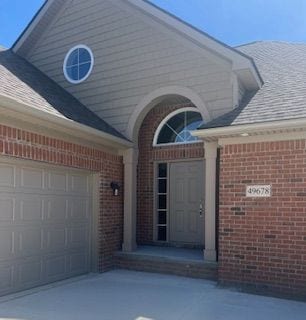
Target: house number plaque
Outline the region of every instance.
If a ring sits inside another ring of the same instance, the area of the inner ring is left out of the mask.
[[[249,197],[271,197],[271,189],[272,189],[271,185],[254,185],[252,186],[247,186],[246,191],[246,196]]]

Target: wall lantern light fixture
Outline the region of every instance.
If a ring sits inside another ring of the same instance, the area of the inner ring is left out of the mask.
[[[119,194],[119,191],[120,187],[118,183],[119,182],[112,182],[110,186],[113,191],[113,195],[116,196],[120,195]]]

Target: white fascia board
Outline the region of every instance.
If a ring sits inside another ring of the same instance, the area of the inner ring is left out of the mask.
[[[125,0],[133,5],[137,7],[144,12],[162,21],[169,26],[183,34],[188,38],[193,40],[203,45],[212,51],[218,54],[227,60],[230,60],[232,63],[232,67],[233,71],[245,69],[249,69],[254,77],[259,89],[262,85],[262,81],[258,71],[256,68],[252,58],[245,55],[232,48],[203,32],[185,22],[151,3],[146,0]]]
[[[237,125],[222,127],[203,129],[192,131],[192,135],[203,139],[208,138],[215,138],[215,139],[232,136],[250,135],[287,130],[293,130],[304,129],[306,126],[306,118],[298,118],[300,119],[295,119],[275,121],[259,123],[247,124]]]
[[[63,132],[66,129],[70,130],[71,134],[77,137],[86,136],[86,139],[92,140],[97,142],[102,145],[111,146],[120,150],[132,147],[134,145],[130,141],[120,138],[99,130],[90,127],[68,119],[62,116],[58,115],[30,106],[19,101],[17,101],[10,97],[4,95],[0,95],[0,106],[5,109],[13,111],[22,116],[26,116],[31,117],[34,123],[37,123],[37,121],[41,120],[51,124],[55,125],[59,128],[63,128]]]
[[[245,87],[245,88],[253,91],[254,90],[259,89],[258,84],[263,84],[263,80],[262,79],[256,71],[255,68],[247,68],[243,69],[239,69],[233,70],[234,72],[241,81]]]
[[[43,4],[41,8],[25,30],[24,32],[17,41],[14,45],[12,49],[16,53],[26,40],[31,33],[35,28],[39,22],[48,10],[55,0],[48,0]]]

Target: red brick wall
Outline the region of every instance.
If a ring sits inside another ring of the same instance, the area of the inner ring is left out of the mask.
[[[168,161],[182,159],[203,158],[204,154],[203,143],[197,143],[188,145],[161,147],[154,147],[152,146],[155,133],[162,120],[170,113],[180,108],[189,106],[191,105],[176,106],[159,105],[152,109],[145,118],[139,132],[139,161],[138,168],[137,191],[137,242],[140,244],[148,244],[153,242],[154,237],[153,233],[154,205],[154,161]]]
[[[252,284],[268,286],[274,290],[306,294],[306,154],[305,141],[287,141],[285,142],[272,142],[225,146],[221,151],[220,192],[220,198],[219,261],[219,275],[220,281],[231,283]],[[246,186],[254,184],[272,184],[272,198],[245,198]]]
[[[103,151],[71,143],[61,140],[2,125],[0,125],[0,155],[43,162],[50,164],[78,168],[100,173],[100,223],[99,227],[100,231],[99,252],[99,270],[104,271],[112,267],[112,254],[120,248],[122,242],[123,208],[122,191],[119,197],[113,197],[110,185],[111,181],[117,181],[123,186],[123,170],[122,157],[110,154]]]

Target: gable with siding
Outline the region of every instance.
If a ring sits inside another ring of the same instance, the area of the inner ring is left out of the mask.
[[[126,2],[101,0],[74,0],[65,2],[36,42],[32,42],[32,47],[21,52],[28,60],[73,95],[91,110],[122,133],[126,134],[128,122],[136,107],[144,97],[159,88],[170,86],[177,86],[188,87],[198,94],[206,104],[211,118],[215,118],[233,109],[238,95],[244,93],[240,84],[238,93],[233,93],[234,83],[231,62],[213,55],[209,51],[193,49],[189,41],[157,22],[149,19]],[[95,57],[95,65],[92,73],[86,81],[78,85],[71,85],[64,77],[62,67],[65,56],[69,49],[78,44],[85,44],[91,48]]]

